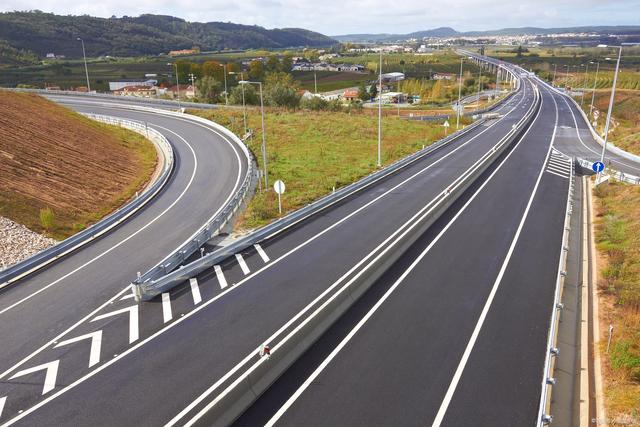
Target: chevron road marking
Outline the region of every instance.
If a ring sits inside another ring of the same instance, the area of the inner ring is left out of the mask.
[[[100,358],[102,337],[102,329],[94,332],[83,335],[60,342],[53,347],[56,348],[61,347],[87,339],[91,338],[91,346],[90,350],[89,363],[88,367],[90,368],[100,362]]]
[[[20,371],[12,376],[10,380],[27,375],[42,370],[46,370],[46,374],[45,379],[43,384],[42,395],[46,394],[55,388],[58,368],[59,364],[59,359],[54,361],[50,362],[30,368]],[[4,407],[4,400],[2,403]]]
[[[96,317],[90,322],[92,322],[114,316],[124,313],[129,312],[130,319],[129,326],[129,342],[130,344],[138,340],[139,336],[138,311],[138,306],[134,305],[126,308],[103,314]]]

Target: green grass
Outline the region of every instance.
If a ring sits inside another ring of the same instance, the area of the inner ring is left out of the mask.
[[[266,115],[266,132],[270,183],[281,178],[288,188],[282,199],[284,213],[295,210],[338,188],[345,186],[368,174],[376,169],[377,117],[367,112],[350,113],[342,112],[322,112],[269,110]],[[394,116],[386,116],[383,121],[383,136],[382,151],[384,164],[388,164],[444,137],[444,128],[438,123],[405,121]],[[277,196],[272,190],[255,194],[244,213],[237,227],[244,228],[254,228],[265,224],[278,217]],[[243,134],[242,110],[217,110],[191,112],[217,122],[238,134]],[[253,154],[259,154],[261,141],[259,110],[252,109],[248,115],[249,127],[258,131],[248,144]],[[261,157],[257,155],[257,161],[261,164]]]
[[[363,83],[367,84],[371,80],[376,78],[370,74],[346,72],[316,71],[318,92],[325,92],[352,87],[358,86]],[[297,71],[292,73],[294,79],[300,83],[301,89],[305,89],[314,92],[314,71],[304,72]]]
[[[605,364],[605,392],[608,415],[612,418],[620,418],[639,415],[640,403],[640,187],[617,183],[599,185],[595,190],[597,215],[596,226],[596,242],[602,265],[598,282],[598,287],[603,293],[605,303],[601,305],[601,315],[605,323],[613,324],[614,332],[610,352],[603,351]]]

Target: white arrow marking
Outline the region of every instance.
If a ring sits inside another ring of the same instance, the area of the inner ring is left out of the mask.
[[[90,368],[100,362],[101,345],[102,337],[102,329],[94,332],[83,335],[60,342],[53,348],[55,348],[63,346],[91,338],[91,346],[90,350],[89,363],[88,367]]]
[[[50,362],[27,369],[20,371],[12,376],[10,379],[14,379],[23,376],[28,375],[35,372],[46,369],[46,374],[43,386],[42,395],[47,393],[55,388],[58,368],[59,360],[54,361]]]
[[[6,396],[1,398],[0,399],[0,416],[1,418],[2,414],[5,404],[7,398]]]
[[[91,322],[118,315],[124,313],[129,312],[130,317],[129,328],[129,342],[130,344],[138,340],[139,336],[138,321],[138,305],[133,306],[111,312],[100,315],[94,318]]]

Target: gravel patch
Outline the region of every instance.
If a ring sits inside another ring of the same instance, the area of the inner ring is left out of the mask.
[[[4,269],[58,243],[57,241],[34,232],[22,225],[0,216],[0,270]]]

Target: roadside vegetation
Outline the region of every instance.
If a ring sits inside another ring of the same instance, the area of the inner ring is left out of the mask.
[[[119,207],[145,187],[154,171],[157,162],[155,149],[152,143],[136,133],[117,127],[100,124],[36,95],[0,91],[0,216],[6,217],[31,229],[57,239],[63,239],[85,228]]]
[[[353,182],[376,169],[377,131],[377,116],[364,111],[325,111],[269,109],[265,117],[269,176],[270,186],[277,179],[284,180],[287,189],[282,198],[283,213],[297,209],[337,189]],[[383,121],[382,159],[385,166],[445,136],[442,123],[409,121],[388,114]],[[266,191],[258,191],[244,212],[237,226],[239,230],[257,228],[279,217],[277,196],[271,188]],[[190,110],[189,112],[214,121],[230,129],[239,136],[243,134],[243,109]],[[249,128],[254,130],[254,136],[247,143],[262,169],[261,146],[261,121],[259,109],[249,108],[247,114]]]
[[[602,341],[601,355],[603,354],[605,395],[608,419],[621,421],[633,419],[637,422],[640,418],[640,187],[617,183],[601,184],[595,189],[596,227],[596,240],[599,257],[599,271],[598,286],[601,296],[600,314]],[[608,353],[606,347],[609,324],[614,326],[610,349]]]

